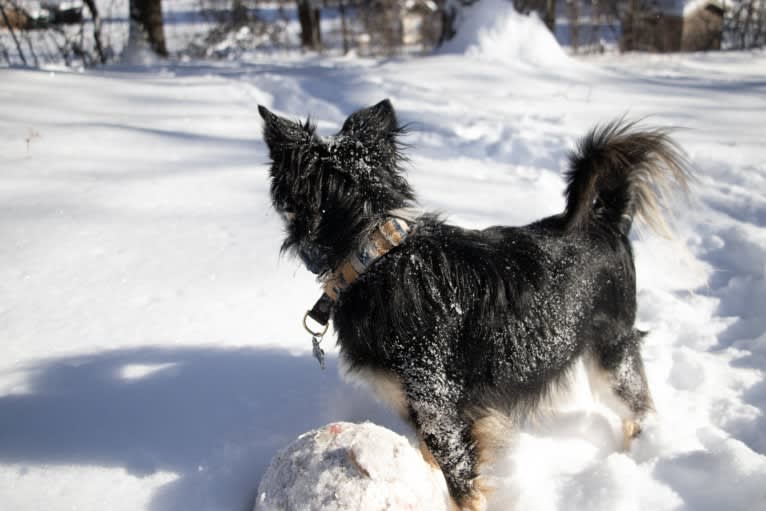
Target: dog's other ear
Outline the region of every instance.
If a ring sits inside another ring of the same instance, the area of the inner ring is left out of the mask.
[[[392,104],[387,98],[375,105],[358,111],[349,116],[342,128],[342,132],[354,134],[364,139],[366,135],[376,138],[381,135],[386,135],[395,134],[399,129],[395,111]]]
[[[308,124],[305,126],[300,123],[291,121],[287,119],[277,116],[262,105],[258,105],[258,110],[264,122],[263,129],[263,137],[270,150],[272,160],[279,153],[284,150],[292,149],[295,145],[303,141],[309,134],[307,128]]]

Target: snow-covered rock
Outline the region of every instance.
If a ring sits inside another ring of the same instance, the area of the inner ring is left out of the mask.
[[[274,458],[260,483],[254,509],[260,511],[282,510],[365,511],[389,510],[438,511],[447,509],[446,487],[441,473],[427,464],[419,453],[403,436],[371,423],[358,424],[339,422],[303,434]]]

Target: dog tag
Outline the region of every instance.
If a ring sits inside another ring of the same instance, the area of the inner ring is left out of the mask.
[[[323,371],[325,368],[325,354],[324,350],[320,346],[321,338],[314,337],[312,338],[313,350],[313,356],[316,358],[320,365],[320,367]]]

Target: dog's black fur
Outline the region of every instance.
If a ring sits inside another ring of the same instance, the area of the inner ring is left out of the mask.
[[[628,234],[635,214],[661,228],[656,201],[664,184],[686,184],[686,172],[679,151],[663,130],[639,130],[633,125],[618,121],[593,130],[570,156],[564,213],[521,227],[491,227],[480,231],[451,226],[430,213],[417,218],[406,241],[385,254],[343,292],[331,311],[341,353],[353,371],[384,376],[400,385],[405,404],[402,410],[445,475],[450,493],[460,507],[478,508],[481,497],[477,481],[479,462],[489,447],[478,424],[496,410],[519,419],[534,409],[581,355],[589,361],[593,378],[601,380],[629,427],[625,434],[635,437],[640,422],[652,406],[639,351],[642,333],[635,329],[636,297],[633,256]],[[313,273],[327,274],[340,265],[394,209],[412,206],[415,194],[402,176],[399,136],[403,131],[388,100],[350,115],[336,136],[322,139],[311,124],[288,121],[259,106],[271,159],[271,191],[274,208],[285,216],[287,236],[282,249],[295,251]]]

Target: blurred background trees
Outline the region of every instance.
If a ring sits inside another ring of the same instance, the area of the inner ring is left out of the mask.
[[[156,54],[164,57],[168,55],[165,41],[164,30],[164,25],[161,0],[129,0],[129,43],[138,44],[145,44]]]
[[[429,53],[455,36],[472,5],[480,0],[43,0],[0,0],[0,62],[33,66],[52,61],[84,66],[115,61],[140,45],[158,57],[237,58],[245,52],[295,50],[338,54],[377,55],[417,54]],[[698,51],[759,48],[766,46],[766,0],[510,0],[518,12],[536,14],[570,53],[594,53],[608,51],[643,51],[647,52]],[[174,47],[168,46],[166,31],[171,30]]]

